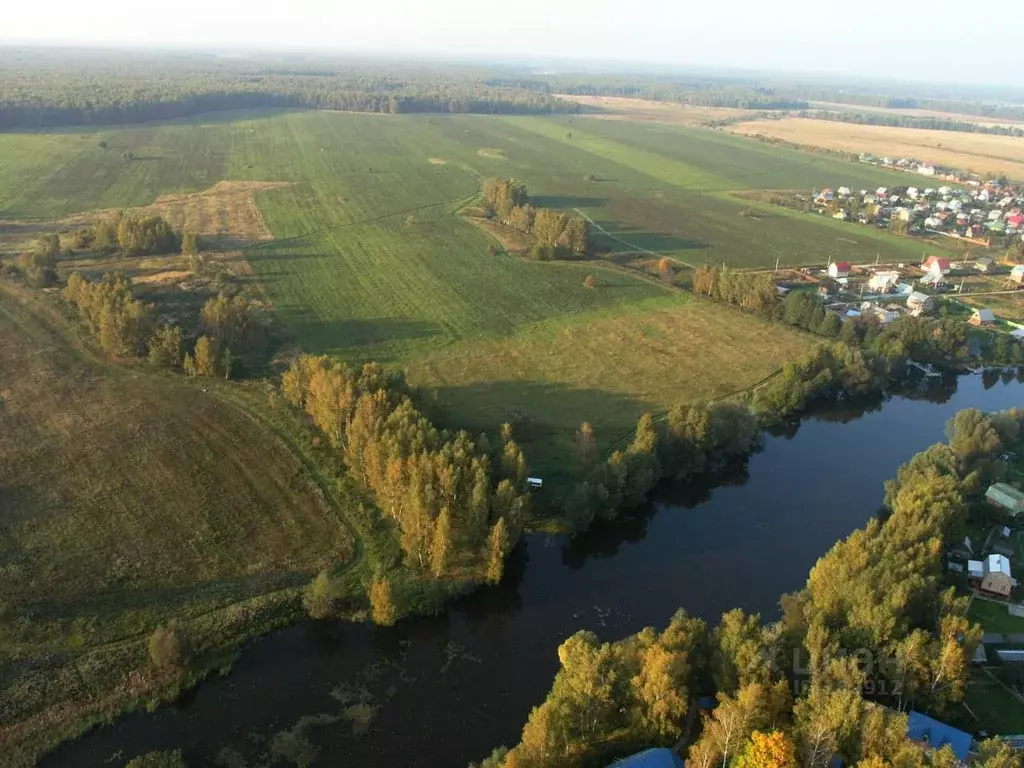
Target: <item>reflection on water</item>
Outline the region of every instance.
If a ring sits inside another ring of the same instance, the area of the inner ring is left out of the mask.
[[[101,765],[118,752],[123,760],[153,749],[183,748],[191,765],[208,765],[217,757],[242,759],[248,764],[273,761],[283,748],[298,749],[321,765],[382,766],[462,766],[489,753],[494,745],[515,742],[531,707],[542,701],[557,667],[557,644],[577,629],[587,628],[610,640],[666,621],[678,606],[713,621],[725,610],[736,606],[775,617],[779,594],[799,588],[816,559],[840,538],[864,523],[880,505],[883,481],[914,453],[943,438],[945,421],[965,406],[996,410],[1022,405],[1017,373],[989,373],[977,376],[918,377],[899,393],[837,404],[767,433],[762,451],[708,479],[660,489],[655,502],[572,538],[530,534],[514,550],[503,582],[455,602],[442,616],[404,621],[390,630],[333,622],[292,626],[253,643],[229,676],[208,681],[174,707],[126,717],[58,750],[44,765]]]

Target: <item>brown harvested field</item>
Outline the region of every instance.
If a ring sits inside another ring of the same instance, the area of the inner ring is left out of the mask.
[[[961,170],[971,170],[983,175],[1005,173],[1013,179],[1024,179],[1024,138],[895,127],[850,124],[805,118],[786,118],[779,120],[753,121],[730,126],[728,130],[741,135],[761,135],[796,143],[849,152],[868,152],[881,156],[910,157]]]
[[[585,108],[581,116],[607,119],[657,122],[695,126],[703,126],[713,121],[745,117],[753,117],[756,113],[748,110],[723,108],[695,107],[671,103],[619,97],[607,97],[564,95],[559,94],[558,98],[579,103]]]
[[[286,182],[221,181],[211,188],[199,193],[160,196],[152,205],[143,208],[144,212],[163,216],[176,228],[207,236],[230,236],[246,242],[262,241],[272,239],[272,234],[266,225],[253,197],[255,192],[289,186]]]
[[[229,245],[236,247],[249,243],[270,240],[272,236],[254,199],[255,192],[289,186],[287,182],[221,181],[209,189],[196,193],[160,196],[152,204],[137,209],[141,214],[162,216],[176,228],[210,238],[220,238],[230,241]],[[57,230],[67,232],[91,225],[97,218],[115,215],[115,209],[82,212],[53,221],[0,219],[0,252],[16,252],[38,235]]]
[[[1024,124],[1024,121],[939,111],[933,110],[909,108],[893,108],[865,106],[841,103],[821,102],[810,102],[811,109],[832,111],[868,112],[925,118],[939,118],[990,126],[999,125],[1017,125]]]

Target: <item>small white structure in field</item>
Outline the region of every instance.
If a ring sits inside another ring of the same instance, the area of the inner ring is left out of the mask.
[[[543,481],[541,478],[533,477],[527,477],[527,483],[530,488],[539,489],[542,487]]]

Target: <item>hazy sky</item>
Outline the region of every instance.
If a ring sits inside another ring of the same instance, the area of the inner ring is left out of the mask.
[[[0,16],[0,39],[7,41],[65,42],[142,45],[313,48],[334,52],[470,55],[500,57],[528,56],[645,61],[657,63],[828,72],[912,79],[1020,84],[1024,75],[1024,15],[1017,0],[1001,0],[973,5],[959,0],[930,0],[926,3],[832,3],[815,0],[515,0],[497,3],[478,0],[178,0],[172,3],[145,4],[134,0],[8,0]]]

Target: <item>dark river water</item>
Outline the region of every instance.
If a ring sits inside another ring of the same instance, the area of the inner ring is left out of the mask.
[[[295,765],[297,758],[272,763],[268,755],[304,754],[324,766],[464,766],[487,755],[493,746],[515,743],[531,707],[543,701],[557,666],[558,643],[580,628],[594,629],[602,639],[618,639],[647,625],[663,626],[679,606],[714,623],[722,612],[736,606],[776,618],[779,594],[801,588],[812,565],[832,544],[866,522],[879,509],[885,481],[913,454],[944,438],[945,421],[967,406],[989,411],[1024,405],[1024,387],[1010,376],[991,373],[930,380],[912,393],[821,411],[764,440],[764,449],[714,487],[663,488],[649,508],[571,539],[530,534],[514,553],[504,582],[459,601],[439,618],[407,620],[389,630],[342,623],[310,623],[288,627],[250,644],[228,677],[211,678],[181,701],[152,714],[128,715],[63,747],[43,764],[54,766],[122,765],[127,759],[150,750],[182,748],[189,766],[225,764],[226,746],[245,758],[245,765]]]

